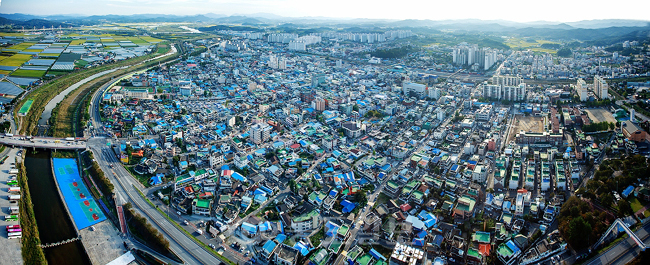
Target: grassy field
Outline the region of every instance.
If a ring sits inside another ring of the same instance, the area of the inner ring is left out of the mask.
[[[635,213],[645,206],[642,202],[640,202],[636,197],[632,197],[634,198],[629,199],[630,204],[634,213]],[[645,212],[644,210],[644,216],[646,217],[650,216],[650,210],[646,210]]]
[[[162,40],[155,38],[147,36],[141,36],[140,38],[145,41],[149,42],[150,43],[158,43],[162,41]]]
[[[6,75],[10,73],[11,73],[11,71],[5,70],[0,70],[0,74],[5,75]]]
[[[0,32],[0,36],[5,37],[3,36],[19,37],[23,37],[28,35],[25,33],[12,33]]]
[[[7,66],[21,66],[32,58],[32,55],[26,54],[16,54],[2,61],[2,65]]]
[[[12,76],[29,77],[39,78],[43,76],[46,72],[47,71],[37,70],[27,70],[17,69],[12,75]]]

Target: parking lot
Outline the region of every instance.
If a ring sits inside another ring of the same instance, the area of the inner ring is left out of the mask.
[[[7,148],[0,156],[0,162],[5,156],[9,156],[0,166],[0,207],[2,210],[0,225],[2,228],[2,232],[0,232],[0,252],[3,253],[3,257],[0,261],[0,264],[23,264],[21,249],[20,239],[7,239],[7,232],[5,228],[8,225],[19,225],[19,221],[10,221],[12,222],[5,221],[5,216],[10,215],[10,206],[17,206],[18,204],[9,202],[8,197],[9,193],[8,191],[9,187],[7,182],[11,176],[15,176],[15,174],[10,174],[10,169],[15,166],[15,158],[19,149],[13,149]]]

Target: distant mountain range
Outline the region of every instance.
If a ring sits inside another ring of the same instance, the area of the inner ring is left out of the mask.
[[[84,25],[90,25],[109,22],[121,23],[166,22],[183,22],[217,24],[222,25],[210,29],[246,29],[273,28],[279,31],[288,30],[302,29],[301,33],[310,32],[306,29],[326,30],[328,28],[342,28],[354,30],[354,32],[374,32],[384,30],[388,28],[421,28],[431,30],[447,30],[465,32],[481,32],[499,34],[513,34],[524,36],[586,41],[592,41],[604,39],[611,40],[622,38],[646,39],[650,37],[650,21],[615,19],[589,20],[563,23],[559,22],[539,21],[525,23],[502,20],[461,19],[457,20],[419,20],[413,19],[399,20],[379,19],[311,17],[284,17],[267,13],[227,15],[210,13],[187,16],[160,14],[114,15],[99,15],[87,16],[75,14],[41,16],[17,13],[13,14],[0,14],[0,25],[12,25],[16,27],[50,27]]]
[[[84,22],[88,23],[93,22],[116,22],[120,23],[137,22],[194,22],[246,24],[274,24],[290,22],[296,24],[346,24],[406,27],[430,27],[444,29],[465,29],[474,27],[478,25],[487,26],[488,31],[509,30],[515,28],[535,28],[568,29],[578,28],[589,29],[594,29],[612,27],[647,27],[650,21],[618,19],[586,20],[582,21],[561,23],[562,22],[538,21],[525,23],[502,20],[461,19],[457,20],[418,20],[414,19],[400,20],[352,18],[346,19],[322,17],[284,17],[268,13],[238,14],[230,16],[212,13],[183,16],[164,14],[109,15],[97,15],[87,16],[75,14],[41,16],[17,13],[12,14],[0,14],[0,17],[17,21],[26,21],[36,19],[61,22],[75,23]]]

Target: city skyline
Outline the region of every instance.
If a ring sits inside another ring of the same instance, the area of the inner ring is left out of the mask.
[[[559,22],[570,22],[601,19],[618,19],[649,20],[642,10],[650,9],[650,2],[634,1],[635,11],[630,11],[629,5],[613,5],[606,8],[586,1],[567,1],[551,0],[535,6],[530,5],[522,6],[520,2],[511,0],[483,1],[466,1],[462,6],[449,2],[425,2],[409,0],[403,1],[397,6],[387,1],[352,1],[332,0],[323,5],[293,0],[247,0],[234,2],[229,0],[166,0],[162,1],[142,0],[101,0],[92,2],[77,0],[60,1],[28,0],[6,0],[0,3],[0,12],[5,13],[20,13],[36,15],[64,15],[69,14],[92,15],[123,15],[144,14],[197,15],[211,13],[223,15],[248,15],[262,13],[286,17],[320,17],[344,19],[364,18],[369,19],[389,19],[393,20],[414,19],[444,20],[459,19],[500,20],[519,22],[534,22],[538,21]]]

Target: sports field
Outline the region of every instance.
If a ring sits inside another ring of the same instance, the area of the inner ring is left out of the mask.
[[[33,101],[32,99],[28,100],[27,100],[20,109],[18,113],[19,115],[24,116],[28,113],[32,105]]]
[[[100,222],[106,219],[104,214],[91,195],[80,176],[77,164],[76,159],[66,158],[53,158],[54,173],[58,183],[59,189],[63,195],[66,204],[78,229],[80,230]]]

